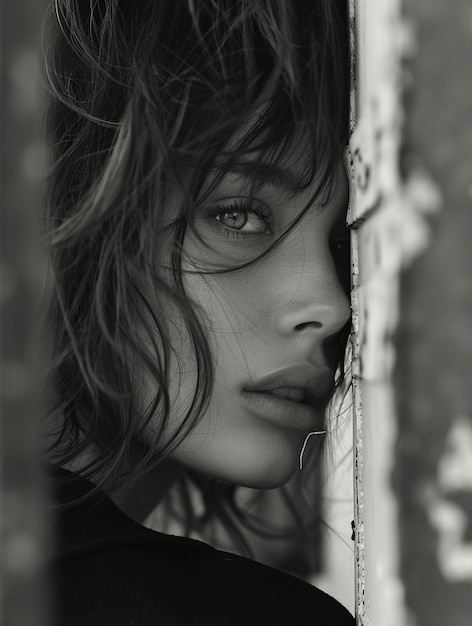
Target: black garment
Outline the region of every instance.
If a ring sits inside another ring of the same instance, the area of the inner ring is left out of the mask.
[[[354,620],[347,610],[330,596],[306,583],[284,573],[242,557],[219,551],[202,542],[161,534],[141,526],[124,515],[109,498],[100,496],[69,508],[61,506],[56,517],[56,538],[57,550],[50,567],[58,606],[57,626],[318,626],[353,626]],[[90,490],[92,484],[61,469],[52,468],[53,496],[58,504],[63,504]]]

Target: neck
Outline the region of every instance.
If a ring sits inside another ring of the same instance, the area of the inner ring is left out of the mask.
[[[147,516],[156,508],[178,477],[181,470],[171,460],[167,460],[152,468],[130,486],[124,488],[117,493],[109,494],[118,508],[130,518],[139,523],[143,523]]]

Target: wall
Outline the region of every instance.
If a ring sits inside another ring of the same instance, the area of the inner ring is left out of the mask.
[[[462,626],[470,623],[472,612],[472,493],[472,439],[470,367],[472,356],[471,244],[472,96],[470,76],[472,13],[469,1],[429,0],[359,0],[351,5],[357,62],[353,76],[353,133],[350,148],[352,191],[350,222],[353,229],[354,401],[357,623],[378,626]]]
[[[415,626],[466,626],[472,623],[472,248],[472,7],[469,0],[406,0],[405,13],[415,29],[416,49],[406,68],[409,86],[405,101],[405,143],[402,162],[404,170],[421,167],[429,172],[442,196],[442,209],[434,218],[431,245],[405,275],[402,281],[397,373],[398,423],[399,436],[396,447],[395,487],[400,501],[401,569],[409,611]]]

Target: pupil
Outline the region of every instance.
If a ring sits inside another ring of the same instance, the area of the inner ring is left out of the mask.
[[[246,224],[247,220],[247,214],[240,212],[227,212],[229,213],[224,213],[222,217],[222,221],[228,226],[236,229],[240,229]]]

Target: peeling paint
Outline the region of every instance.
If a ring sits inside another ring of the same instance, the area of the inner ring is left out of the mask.
[[[359,0],[353,8],[358,36],[356,78],[353,84],[357,85],[356,101],[359,107],[356,113],[356,124],[350,144],[351,201],[347,221],[354,230],[352,239],[353,249],[352,301],[353,315],[353,383],[354,415],[356,563],[357,622],[361,625],[376,624],[377,605],[381,596],[390,598],[391,606],[382,607],[390,622],[399,626],[398,616],[401,611],[401,588],[393,603],[393,593],[383,596],[383,590],[402,586],[392,581],[391,568],[387,566],[389,584],[384,577],[381,583],[375,583],[375,576],[383,566],[376,558],[376,521],[372,506],[375,486],[365,481],[372,475],[370,448],[364,449],[367,434],[376,432],[370,429],[370,422],[373,418],[365,409],[363,399],[370,400],[365,378],[381,381],[387,380],[394,362],[394,354],[389,344],[391,331],[395,326],[397,305],[395,291],[391,289],[391,281],[385,279],[385,272],[390,256],[389,250],[397,251],[394,240],[387,250],[379,239],[388,223],[382,211],[392,189],[396,190],[398,175],[397,155],[400,138],[398,110],[399,106],[398,68],[386,67],[399,61],[393,50],[394,36],[390,37],[392,27],[398,23],[399,3],[394,0],[381,4],[367,0]],[[378,223],[371,226],[371,221],[379,215]],[[378,71],[387,70],[380,81]],[[382,41],[373,41],[380,32]],[[384,271],[379,272],[379,266],[384,266]],[[388,160],[381,165],[381,159]],[[374,48],[375,55],[369,54]]]
[[[360,368],[362,380],[367,381],[384,381],[392,372],[395,361],[395,351],[392,342],[392,336],[397,324],[398,314],[397,284],[385,280],[384,276],[380,275],[359,288],[359,303],[361,319],[360,326],[362,330],[361,342]]]

